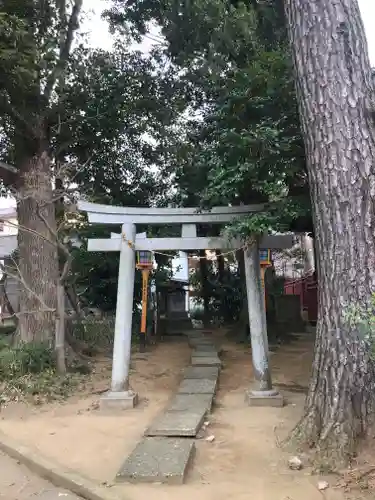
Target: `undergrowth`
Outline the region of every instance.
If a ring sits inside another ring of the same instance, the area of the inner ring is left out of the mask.
[[[71,333],[72,337],[86,347],[80,354],[81,356],[74,355],[70,360],[67,355],[68,373],[62,376],[56,372],[55,350],[47,343],[41,343],[21,344],[15,347],[10,345],[11,336],[0,330],[0,407],[8,402],[23,400],[36,404],[57,400],[63,400],[73,392],[84,386],[89,380],[87,376],[91,371],[91,362],[81,362],[81,358],[87,360],[95,354],[102,352],[111,355],[113,344],[115,320],[114,316],[109,315],[102,318],[88,317],[80,322],[73,322]],[[137,340],[139,328],[135,320],[133,340]]]
[[[74,323],[73,332],[74,338],[78,340],[86,343],[88,347],[94,350],[99,349],[108,350],[113,348],[114,333],[115,325],[115,316],[109,315],[102,318],[88,317],[83,320],[84,321]]]
[[[83,372],[78,364],[69,367],[68,373],[64,375],[57,375],[54,350],[47,344],[43,343],[21,344],[15,347],[10,345],[7,337],[0,337],[0,406],[12,401],[24,400],[36,404],[40,404],[50,401],[64,399],[79,385],[83,383],[85,378]]]

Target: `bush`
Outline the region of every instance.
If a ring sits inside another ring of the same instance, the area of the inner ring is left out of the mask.
[[[54,370],[47,370],[37,374],[28,374],[3,383],[2,389],[2,393],[0,397],[0,402],[8,402],[8,401],[25,399],[35,404],[39,404],[50,401],[64,399],[82,382],[82,377],[76,374],[68,374],[64,376],[58,376]]]
[[[96,349],[112,350],[114,341],[115,325],[115,315],[109,314],[102,318],[98,318],[94,316],[89,316],[80,322],[76,321],[73,326],[73,335],[76,340],[85,343],[89,349],[95,352]],[[133,314],[132,325],[132,344],[139,342],[140,320],[140,314]],[[147,323],[149,329],[153,318],[149,315]]]
[[[12,348],[7,339],[0,337],[0,404],[5,404],[11,401],[17,401],[23,399],[30,401],[35,404],[40,404],[48,401],[65,398],[85,379],[75,370],[76,373],[69,373],[63,376],[59,376],[56,372],[55,365],[55,354],[53,349],[48,344],[42,343],[38,343],[22,344],[16,347]]]
[[[89,316],[83,320],[79,322],[78,321],[74,323],[73,331],[73,335],[76,340],[83,342],[90,348],[95,349],[99,348],[108,349],[113,346],[115,323],[115,316],[109,315],[99,319],[93,316]]]
[[[33,343],[31,344],[22,344],[14,348],[13,348],[8,345],[5,346],[0,344],[0,380],[8,380],[28,374],[35,374],[40,373],[46,370],[53,370],[55,366],[55,358],[53,349],[48,344],[40,343]]]
[[[200,306],[198,305],[190,309],[189,314],[191,319],[200,321],[204,320],[205,314],[205,312],[203,306]]]

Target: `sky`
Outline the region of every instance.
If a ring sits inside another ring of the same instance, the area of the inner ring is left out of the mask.
[[[108,5],[107,0],[84,0],[84,10],[90,10],[91,13],[83,26],[83,31],[91,31],[90,40],[91,45],[105,49],[110,49],[112,42],[106,22],[101,19],[100,16],[102,12]],[[370,60],[371,65],[375,68],[375,31],[374,27],[375,19],[375,0],[358,0],[365,28],[368,43]],[[147,51],[153,43],[149,39],[145,39],[144,43],[140,46],[143,50]]]

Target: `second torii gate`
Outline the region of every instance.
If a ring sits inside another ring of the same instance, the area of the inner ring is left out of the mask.
[[[82,201],[78,203],[79,210],[87,212],[89,224],[122,225],[121,234],[113,234],[107,239],[88,239],[88,251],[119,251],[120,256],[112,371],[111,390],[100,400],[103,405],[124,408],[133,408],[137,402],[137,394],[130,389],[129,380],[132,328],[132,315],[135,269],[135,252],[142,250],[153,251],[227,249],[236,249],[244,247],[244,242],[240,240],[230,240],[220,237],[197,237],[196,224],[225,224],[239,217],[261,211],[264,205],[256,205],[232,207],[216,207],[209,211],[200,212],[195,208],[136,208],[101,205]],[[244,255],[253,366],[257,387],[247,392],[246,398],[249,404],[258,406],[265,405],[279,406],[283,404],[281,395],[272,388],[272,384],[268,358],[268,343],[265,310],[260,275],[259,249],[278,249],[291,247],[293,243],[292,235],[266,235],[260,241],[256,239],[244,249]],[[136,234],[136,224],[151,225],[181,225],[181,237],[167,238],[150,238]]]

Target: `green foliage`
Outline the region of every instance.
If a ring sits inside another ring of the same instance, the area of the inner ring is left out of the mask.
[[[100,253],[87,252],[85,245],[80,248],[76,248],[72,249],[73,258],[71,279],[80,296],[82,302],[89,307],[96,307],[107,314],[115,311],[117,298],[119,254],[114,252],[104,254]],[[157,255],[158,268],[152,272],[150,279],[154,281],[156,285],[164,282],[170,278],[172,270],[171,267],[171,259]],[[100,238],[110,237],[110,232],[116,231],[120,232],[120,228],[90,227],[84,226],[79,236],[83,239],[95,237]],[[135,271],[134,299],[133,304],[133,321],[137,321],[139,313],[139,307],[141,303],[142,283],[141,271]]]
[[[243,284],[237,270],[233,270],[225,268],[223,277],[219,275],[218,270],[211,265],[207,268],[206,292],[209,298],[209,309],[208,314],[211,319],[218,323],[232,323],[238,320],[241,310],[244,296],[243,291]],[[195,270],[190,277],[190,283],[198,295],[195,297],[196,305],[190,312],[192,319],[204,319],[199,314],[204,314],[202,290],[202,282],[199,270]]]
[[[85,382],[85,376],[81,375],[77,372],[73,373],[69,373],[64,376],[58,376],[54,370],[50,369],[39,373],[33,374],[28,373],[22,376],[20,376],[0,382],[1,395],[0,396],[0,406],[8,403],[12,401],[18,401],[25,400],[26,402],[38,405],[48,402],[57,400],[61,401],[65,399],[79,386]]]
[[[0,351],[0,380],[11,379],[29,374],[34,374],[53,369],[55,364],[54,353],[49,344],[39,344],[35,343],[31,344],[22,344],[16,347],[11,347],[6,343],[2,343],[3,347]]]
[[[70,372],[64,376],[58,376],[55,369],[55,355],[54,351],[48,344],[42,343],[21,344],[16,347],[11,346],[8,338],[2,336],[0,339],[0,405],[15,400],[25,399],[35,404],[40,404],[43,402],[67,397],[77,385],[83,381],[82,375],[79,375],[80,371],[78,366],[70,367]]]
[[[114,29],[125,26],[135,35],[144,35],[150,22],[158,25],[166,41],[165,45],[155,48],[154,54],[163,51],[193,97],[189,104],[190,116],[181,127],[179,135],[170,144],[169,157],[163,167],[174,174],[178,191],[175,201],[180,204],[206,206],[248,203],[265,203],[264,210],[255,216],[236,222],[231,229],[233,233],[247,235],[253,232],[264,232],[289,229],[294,222],[304,216],[309,223],[310,205],[303,141],[301,135],[294,85],[291,59],[288,46],[282,0],[272,0],[265,2],[230,2],[226,0],[169,1],[147,0],[113,0],[113,8],[107,14]],[[308,227],[298,230],[312,230]]]
[[[107,315],[102,318],[88,317],[81,321],[74,324],[74,329],[73,334],[76,339],[85,343],[92,349],[103,349],[108,350],[113,347],[115,324],[115,317],[112,315]]]
[[[203,321],[205,317],[205,313],[204,309],[202,305],[200,305],[200,301],[198,300],[196,305],[195,306],[190,308],[189,314],[191,319],[194,320],[199,321]]]

